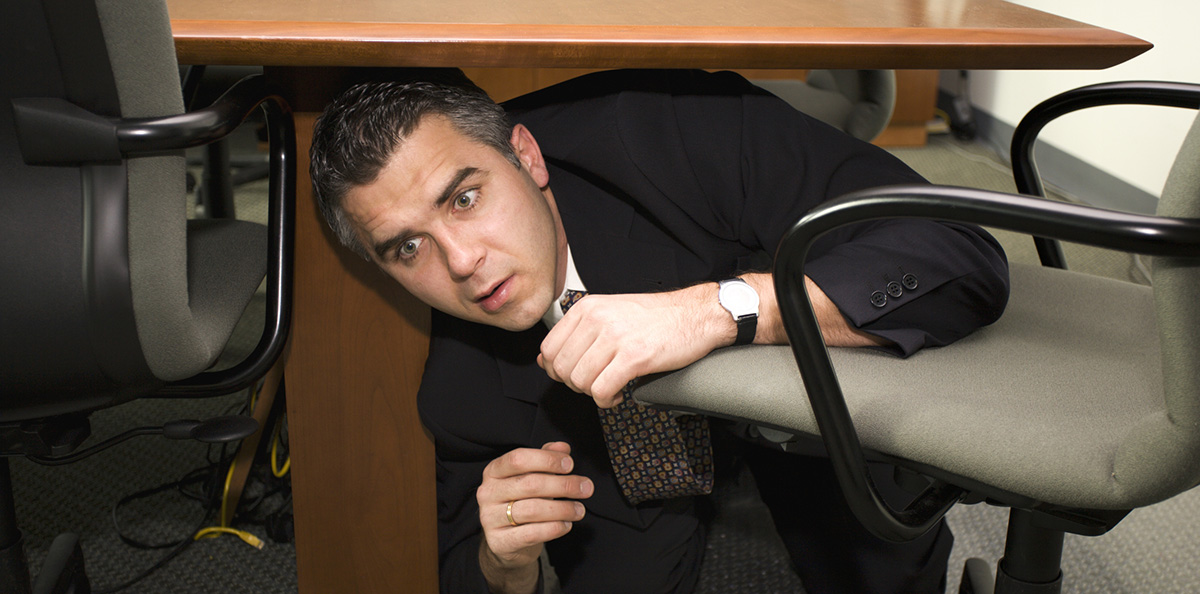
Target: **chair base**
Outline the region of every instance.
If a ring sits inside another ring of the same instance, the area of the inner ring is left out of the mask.
[[[90,583],[86,575],[83,556],[78,535],[70,533],[58,535],[53,542],[33,589],[33,594],[91,594]]]
[[[31,594],[31,583],[27,560],[24,549],[24,543],[18,530],[15,539],[0,549],[0,594]]]
[[[958,594],[1057,594],[1061,592],[1062,582],[1061,574],[1054,581],[1046,583],[1031,583],[1018,580],[1002,571],[993,579],[990,567],[985,560],[977,558],[967,559]]]
[[[0,594],[91,594],[90,583],[86,576],[82,552],[77,534],[65,534],[58,536],[52,544],[36,583],[32,583],[21,532],[17,529],[15,519],[15,504],[9,466],[7,458],[0,458]]]
[[[980,559],[969,559],[966,563],[959,590],[959,594],[1057,594],[1061,592],[1063,575],[1061,569],[1062,550],[1065,534],[1062,530],[1046,527],[1044,521],[1039,521],[1039,513],[1014,508],[1010,513],[1010,517],[1004,555],[998,564],[998,571],[994,581],[988,564]]]

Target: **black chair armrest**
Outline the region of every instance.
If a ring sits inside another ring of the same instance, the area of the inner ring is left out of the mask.
[[[1091,85],[1065,92],[1042,102],[1029,111],[1017,126],[1011,142],[1011,159],[1017,191],[1023,194],[1045,196],[1044,187],[1033,156],[1037,136],[1046,124],[1066,114],[1083,109],[1108,105],[1130,104],[1151,105],[1197,109],[1200,105],[1200,84],[1145,81],[1126,81]],[[1035,237],[1034,239],[1042,265],[1066,268],[1064,255],[1058,242],[1044,237]]]
[[[241,80],[209,107],[192,113],[208,113],[197,117],[207,121],[238,122],[230,126],[226,123],[194,128],[196,136],[212,141],[230,132],[255,108],[261,104],[265,111],[269,138],[269,174],[268,203],[269,259],[266,280],[266,307],[263,333],[258,344],[242,361],[227,369],[202,373],[188,379],[171,383],[159,391],[159,396],[216,396],[246,388],[265,375],[281,354],[289,336],[292,296],[295,207],[296,151],[295,128],[290,106],[283,97],[269,88],[261,75],[253,75]],[[164,133],[163,143],[169,141],[170,133]]]
[[[209,106],[178,115],[159,118],[132,118],[120,120],[117,124],[116,135],[121,152],[127,156],[145,155],[200,146],[217,141],[231,133],[261,104],[274,104],[283,108],[285,112],[291,112],[282,96],[273,89],[261,75],[251,75],[239,81]]]
[[[11,104],[16,137],[25,163],[29,165],[46,165],[75,166],[86,163],[118,162],[122,157],[116,131],[117,124],[113,119],[95,114],[60,98],[32,97],[11,99]]]
[[[1168,218],[1125,213],[1031,197],[974,189],[918,185],[876,188],[852,193],[824,204],[811,211],[785,235],[777,251],[774,270],[775,288],[783,322],[822,436],[848,504],[864,526],[882,538],[894,541],[912,540],[925,532],[963,495],[961,490],[936,481],[905,510],[894,510],[883,501],[866,470],[865,457],[802,279],[808,252],[816,238],[836,228],[861,221],[890,218],[922,218],[973,223],[1069,241],[1151,255],[1200,257],[1200,220]]]
[[[217,141],[231,133],[262,103],[273,103],[287,112],[289,108],[280,95],[272,91],[261,76],[250,76],[240,81],[210,106],[182,114],[155,118],[110,118],[94,114],[63,99],[37,97],[12,99],[12,106],[17,134],[24,160],[31,165],[72,165],[117,161],[124,157],[146,156],[204,145]]]

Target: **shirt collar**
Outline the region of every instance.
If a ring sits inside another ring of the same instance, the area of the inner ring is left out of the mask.
[[[564,286],[564,290],[553,302],[550,307],[544,315],[542,321],[548,328],[552,328],[564,316],[561,305],[562,300],[565,295],[567,290],[586,291],[586,288],[580,279],[574,263],[570,247],[568,244],[567,249],[567,260],[566,281]]]

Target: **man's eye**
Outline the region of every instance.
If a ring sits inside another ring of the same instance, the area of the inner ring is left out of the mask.
[[[416,255],[421,243],[421,238],[412,238],[401,243],[397,251],[398,255],[402,258],[410,258]]]
[[[477,189],[471,189],[460,194],[455,198],[454,205],[456,208],[461,210],[470,208],[474,206],[478,200],[479,190]]]

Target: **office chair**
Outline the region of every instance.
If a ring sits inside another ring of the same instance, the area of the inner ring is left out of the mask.
[[[1200,308],[1194,298],[1200,288],[1200,122],[1197,118],[1180,151],[1154,216],[1128,214],[1027,196],[951,187],[895,186],[856,192],[815,208],[791,229],[778,248],[774,270],[776,290],[791,346],[751,346],[719,350],[684,370],[646,381],[634,396],[647,404],[749,421],[783,442],[819,438],[830,455],[840,485],[856,517],[875,534],[890,541],[909,541],[934,526],[954,503],[987,503],[1011,508],[1005,552],[993,582],[987,562],[968,560],[960,592],[1059,592],[1062,584],[1061,555],[1065,532],[1093,536],[1106,533],[1134,509],[1166,499],[1200,484]],[[806,253],[815,238],[834,228],[861,220],[915,217],[976,223],[1035,235],[1042,255],[1043,266],[1011,265],[1011,300],[999,321],[947,347],[922,350],[905,361],[867,349],[826,349],[802,283]],[[1022,120],[1013,139],[1014,170],[1022,193],[1042,194],[1031,152],[1041,126],[1063,114],[1093,106],[1128,103],[1196,108],[1200,105],[1200,84],[1114,83],[1075,89],[1041,103]],[[1055,239],[1155,256],[1152,288],[1067,271]],[[900,510],[882,500],[866,469],[866,460],[885,460],[904,470],[905,482],[924,488],[912,503]]]
[[[872,141],[887,127],[894,109],[896,98],[896,82],[894,70],[812,70],[805,80],[789,79],[757,79],[751,81],[756,85],[783,99],[795,108],[864,141]]]
[[[43,463],[65,463],[108,446],[135,431],[79,451],[90,432],[88,413],[145,396],[210,396],[235,392],[255,383],[273,366],[283,348],[289,323],[295,143],[290,107],[260,77],[244,79],[210,107],[185,114],[168,14],[163,0],[11,0],[0,4],[0,52],[6,72],[0,79],[0,291],[0,455],[22,455]],[[272,150],[268,226],[233,220],[187,220],[183,149],[222,139],[260,105],[266,113]],[[56,540],[35,586],[31,585],[15,516],[8,462],[0,460],[0,592],[89,592],[78,543],[70,534]],[[253,351],[233,367],[210,371],[243,311],[266,275],[267,308],[263,334]],[[171,422],[153,431],[170,437],[222,442],[243,437],[257,429],[253,420],[222,418],[203,422]]]

